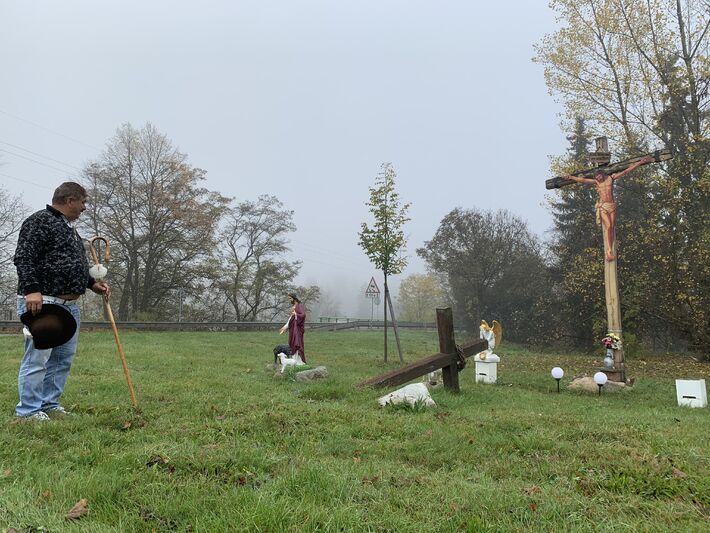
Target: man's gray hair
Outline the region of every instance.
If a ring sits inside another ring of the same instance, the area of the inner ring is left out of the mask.
[[[59,205],[64,205],[70,200],[81,200],[87,198],[87,192],[83,186],[74,182],[65,182],[60,185],[57,188],[54,192],[52,200],[52,204]]]

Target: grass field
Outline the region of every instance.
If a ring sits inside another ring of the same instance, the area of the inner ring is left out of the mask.
[[[331,378],[310,385],[275,379],[264,367],[272,359],[271,348],[284,338],[272,333],[123,333],[122,337],[143,415],[133,414],[111,333],[83,333],[63,402],[75,415],[45,423],[18,422],[13,416],[21,337],[0,336],[0,400],[3,429],[0,433],[0,532],[10,528],[25,532],[241,531],[710,531],[710,410],[677,408],[673,378],[710,378],[710,367],[687,359],[637,358],[629,361],[629,374],[638,380],[632,390],[614,395],[557,394],[549,368],[560,364],[568,376],[595,370],[594,358],[578,354],[538,354],[504,343],[498,385],[475,385],[472,362],[462,373],[460,395],[437,389],[432,394],[438,406],[427,410],[379,409],[375,399],[383,392],[353,389],[353,383],[388,369],[381,361],[381,331],[306,333],[309,363],[327,365]],[[436,332],[402,332],[407,361],[439,351]],[[80,498],[88,499],[89,514],[70,523],[63,517]]]

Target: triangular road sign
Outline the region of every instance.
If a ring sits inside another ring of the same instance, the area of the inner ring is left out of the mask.
[[[369,297],[373,297],[380,294],[380,291],[374,279],[374,277],[372,277],[365,292],[365,295]]]

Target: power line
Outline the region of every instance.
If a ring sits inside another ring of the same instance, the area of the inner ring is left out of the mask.
[[[321,255],[324,255],[330,258],[334,258],[339,260],[348,261],[355,261],[354,257],[349,257],[341,254],[332,250],[326,248],[320,247],[301,241],[297,241],[291,240],[290,242],[297,245],[298,247],[302,247],[307,248],[309,252]]]
[[[68,170],[54,166],[20,154],[18,154],[3,148],[0,148],[0,152],[1,151],[13,156],[18,157],[42,166],[65,173],[68,173]]]
[[[41,157],[68,167],[75,169],[81,172],[84,170],[80,168],[73,165],[36,152],[30,150],[17,145],[0,140],[0,143],[4,144],[23,151],[32,154],[36,156]]]
[[[69,136],[46,127],[42,125],[7,112],[0,109],[0,113],[15,119],[29,124],[48,132],[58,136],[62,137],[71,141],[93,149],[99,151],[103,150],[102,149],[79,140]]]
[[[44,185],[42,185],[26,180],[0,172],[0,176],[2,176],[21,182],[36,186],[45,189],[49,190],[53,190],[53,189]]]

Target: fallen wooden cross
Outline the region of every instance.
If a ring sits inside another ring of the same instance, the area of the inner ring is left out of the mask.
[[[452,308],[436,309],[437,315],[437,326],[439,338],[440,352],[389,372],[365,380],[355,385],[358,388],[371,387],[380,388],[400,385],[439,369],[442,369],[443,379],[445,388],[459,392],[459,380],[458,373],[465,365],[465,359],[488,349],[487,341],[477,339],[459,347],[455,344]]]

